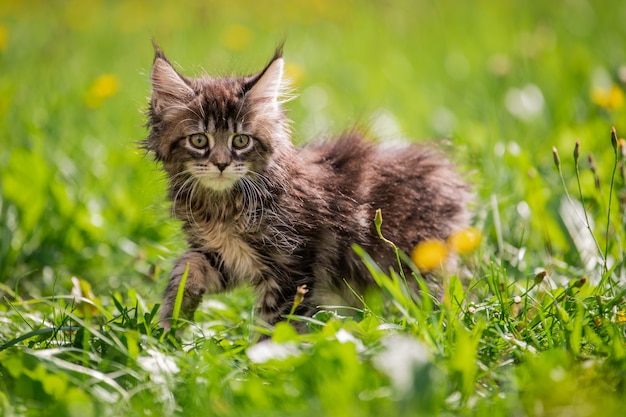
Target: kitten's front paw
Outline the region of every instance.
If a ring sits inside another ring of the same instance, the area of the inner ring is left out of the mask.
[[[161,308],[160,319],[161,326],[167,331],[171,328],[172,321],[176,299],[181,283],[183,277],[186,273],[186,281],[179,313],[178,317],[188,320],[192,320],[195,312],[199,305],[205,293],[210,290],[214,291],[219,290],[220,286],[219,274],[208,262],[204,254],[196,252],[188,252],[178,260],[172,272],[170,281],[166,289],[164,300]]]
[[[203,296],[206,292],[206,288],[193,286],[191,289],[188,283],[183,292],[183,296],[178,317],[185,320],[193,320],[194,314],[199,305],[202,300]],[[166,293],[161,309],[160,316],[160,324],[166,331],[171,328],[179,285],[180,285],[180,279],[170,281]],[[171,284],[176,281],[178,285]]]

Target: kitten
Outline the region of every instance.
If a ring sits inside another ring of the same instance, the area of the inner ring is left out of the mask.
[[[188,270],[181,310],[181,317],[191,320],[204,294],[225,291],[241,284],[252,284],[258,295],[258,310],[261,318],[273,325],[290,312],[298,287],[306,285],[308,292],[294,314],[311,315],[326,296],[338,294],[349,300],[350,294],[344,280],[358,291],[364,291],[373,281],[362,261],[350,247],[358,243],[384,270],[397,265],[393,251],[377,235],[373,221],[376,209],[381,209],[385,219],[383,234],[407,253],[419,242],[428,239],[445,239],[453,232],[467,227],[469,220],[466,204],[469,199],[468,187],[445,158],[438,151],[426,146],[373,144],[354,131],[344,133],[338,139],[295,148],[290,139],[289,122],[282,107],[284,90],[282,46],[278,48],[267,66],[255,75],[189,78],[178,73],[156,44],[151,76],[152,93],[148,114],[149,135],[142,145],[161,163],[169,178],[169,194],[175,216],[182,221],[190,249],[175,263],[161,309],[161,325],[169,330],[177,292],[183,275]]]

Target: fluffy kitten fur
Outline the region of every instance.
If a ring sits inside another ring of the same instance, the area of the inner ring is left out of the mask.
[[[443,239],[468,225],[468,187],[440,152],[428,146],[374,144],[355,131],[344,133],[338,139],[295,148],[290,139],[289,122],[280,103],[284,89],[282,48],[278,49],[266,67],[255,75],[189,78],[178,73],[157,46],[151,75],[152,93],[148,115],[149,136],[143,144],[162,164],[169,177],[169,193],[175,216],[182,221],[190,249],[174,265],[161,310],[162,326],[169,329],[176,296],[183,274],[188,270],[181,312],[182,317],[191,319],[204,294],[220,292],[245,283],[252,284],[258,293],[258,312],[265,321],[273,325],[290,311],[298,287],[305,284],[309,291],[295,314],[311,315],[328,295],[350,295],[344,280],[359,292],[374,283],[362,262],[350,247],[355,243],[364,248],[383,269],[396,266],[393,251],[377,236],[373,220],[377,208],[384,214],[383,234],[407,253],[419,242],[428,239]]]

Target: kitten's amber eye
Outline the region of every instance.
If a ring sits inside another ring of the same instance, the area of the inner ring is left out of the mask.
[[[202,134],[194,134],[189,136],[188,140],[189,142],[193,147],[201,149],[207,147],[208,143],[208,139],[206,135]]]
[[[233,136],[232,140],[232,144],[233,148],[238,149],[242,149],[246,147],[247,147],[250,142],[250,138],[248,135],[242,134],[238,134]]]

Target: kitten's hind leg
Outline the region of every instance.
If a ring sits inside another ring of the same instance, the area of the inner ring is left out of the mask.
[[[182,279],[186,272],[187,275],[179,316],[181,318],[192,320],[195,312],[205,293],[210,292],[218,292],[223,289],[222,278],[220,272],[213,268],[204,253],[189,251],[178,259],[172,271],[170,280],[165,291],[164,299],[161,307],[160,318],[160,324],[167,332],[171,327],[173,314],[177,296]]]

